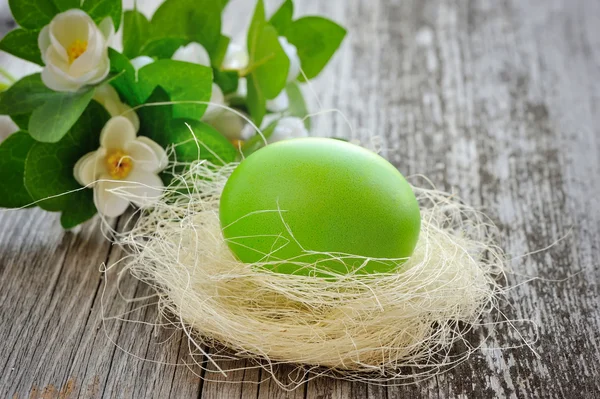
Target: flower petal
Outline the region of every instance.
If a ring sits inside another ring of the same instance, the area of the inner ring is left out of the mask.
[[[111,116],[111,117],[120,116],[126,117],[133,125],[136,132],[139,130],[140,123],[137,114],[126,104],[122,102],[116,90],[109,84],[106,83],[96,87],[93,99],[102,105]]]
[[[47,24],[40,32],[38,36],[38,46],[40,50],[42,59],[46,64],[45,54],[51,44],[49,33],[49,27]]]
[[[206,49],[200,44],[195,42],[192,42],[187,45],[179,47],[173,55],[172,58],[174,60],[187,62],[194,63],[206,66],[210,66],[210,57]]]
[[[225,111],[206,121],[225,137],[231,140],[240,140],[244,138],[242,133],[246,122],[242,117],[231,111],[225,110]],[[254,131],[252,130],[250,134]]]
[[[113,21],[111,17],[105,17],[101,22],[98,27],[104,38],[105,42],[109,45],[112,39],[115,34],[115,29]]]
[[[154,62],[154,59],[148,56],[138,56],[130,61],[132,65],[136,71],[144,67],[145,66],[150,64]]]
[[[111,180],[108,175],[102,175],[101,178],[94,187],[94,202],[98,212],[107,217],[116,217],[122,215],[126,210],[129,205],[129,201],[121,195],[111,191],[111,190],[122,189],[124,185],[128,184],[127,182]]]
[[[267,101],[266,106],[267,110],[271,112],[283,112],[289,108],[289,98],[286,91],[282,89],[282,91],[276,98]]]
[[[87,186],[92,184],[96,181],[96,177],[106,173],[106,168],[103,159],[104,150],[100,149],[101,150],[88,153],[78,160],[74,167],[74,176],[78,183],[83,186]]]
[[[134,170],[139,169],[146,171],[155,173],[159,171],[160,162],[153,148],[142,142],[136,139],[127,143],[126,144],[123,149],[128,156],[133,160]]]
[[[90,30],[89,34],[90,38],[86,50],[76,59],[72,62],[68,70],[69,75],[76,77],[79,77],[89,72],[98,68],[102,62],[103,58],[108,58],[108,54],[104,39],[94,25]]]
[[[239,78],[238,83],[238,87],[236,92],[234,96],[236,97],[245,98],[247,97],[247,79],[245,78]]]
[[[129,194],[127,198],[136,205],[140,207],[152,205],[159,199],[163,192],[164,188],[164,184],[160,178],[156,174],[140,170],[141,169],[134,169],[127,178],[127,182],[123,189],[125,191]]]
[[[304,123],[301,118],[293,117],[285,117],[280,120],[274,130],[273,133],[267,140],[270,144],[278,141],[295,138],[308,137],[309,134],[305,127]]]
[[[228,70],[240,70],[245,69],[248,65],[249,61],[249,57],[248,52],[245,46],[242,46],[236,43],[230,43],[227,49],[222,66],[223,69]]]
[[[90,26],[96,27],[95,24],[88,14],[79,9],[71,9],[55,16],[50,24],[50,38],[53,46],[62,53],[64,50],[64,56],[68,59],[66,50],[74,41],[78,40],[82,42],[88,42],[89,38]]]
[[[78,77],[72,77],[73,80],[80,83],[82,85],[86,85],[98,83],[102,81],[108,75],[110,68],[110,62],[108,56],[101,58],[97,66],[84,74]]]
[[[18,126],[7,116],[0,116],[0,144],[11,135],[16,132],[20,130]]]
[[[49,38],[51,43],[49,48],[53,49],[58,55],[63,62],[68,63],[69,59],[66,48],[67,44],[63,46],[55,37],[52,33],[52,23],[50,26],[49,34]]]
[[[119,115],[126,117],[132,124],[133,125],[136,132],[139,131],[140,125],[140,123],[139,118],[137,114],[130,106],[126,104],[121,102],[119,106]]]
[[[201,120],[208,120],[226,110],[218,105],[225,105],[225,100],[224,95],[221,89],[217,84],[213,83],[212,88],[211,97],[209,101],[211,104],[208,105],[206,110]]]
[[[298,76],[300,72],[301,66],[300,60],[298,55],[297,48],[293,44],[289,43],[285,37],[279,36],[279,41],[290,62],[287,80],[288,83],[294,81]]]
[[[78,90],[82,85],[79,83],[71,81],[65,78],[54,70],[51,65],[47,65],[41,72],[41,78],[43,82],[46,86],[52,90],[56,91],[65,92],[74,92]]]
[[[119,96],[116,90],[109,84],[105,83],[95,88],[93,99],[99,103],[113,116],[117,116],[118,105],[121,101]]]
[[[100,142],[101,146],[107,149],[124,149],[126,144],[135,140],[136,136],[135,126],[126,118],[122,116],[117,116],[110,119],[103,128],[100,137]]]
[[[166,151],[159,144],[147,137],[139,136],[136,140],[149,146],[155,153],[159,162],[159,167],[158,171],[164,170],[168,164],[168,157]]]
[[[247,123],[244,127],[241,133],[241,140],[247,140],[256,135],[259,135],[259,133],[251,123]],[[266,114],[260,126],[260,131],[263,131],[270,125],[274,122],[280,119],[280,115],[276,114]]]
[[[67,73],[69,66],[68,62],[64,60],[61,56],[57,51],[56,48],[51,46],[47,50],[45,56],[46,61],[46,65],[53,68],[58,73],[64,76],[68,80],[70,80],[70,76]]]

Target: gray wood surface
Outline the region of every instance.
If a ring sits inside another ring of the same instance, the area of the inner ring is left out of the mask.
[[[505,349],[522,341],[512,328],[500,328],[468,362],[440,376],[411,386],[386,388],[319,378],[291,393],[277,387],[257,370],[231,373],[225,381],[201,381],[194,368],[172,365],[189,362],[189,349],[180,332],[145,324],[101,319],[134,311],[124,317],[150,323],[161,322],[150,299],[145,307],[123,300],[152,294],[148,288],[125,275],[117,286],[118,266],[103,275],[99,266],[117,261],[123,253],[103,239],[97,220],[86,225],[80,233],[61,232],[57,217],[37,210],[0,213],[0,398],[431,398],[600,398],[600,76],[600,1],[592,0],[298,0],[298,14],[321,13],[339,21],[351,32],[338,56],[313,86],[324,108],[338,108],[355,127],[351,130],[339,115],[331,114],[314,119],[317,134],[367,140],[371,134],[380,136],[387,157],[405,174],[426,174],[440,189],[453,190],[473,204],[484,208],[502,229],[502,245],[511,256],[506,305],[502,309],[510,318],[532,319],[532,323],[517,323],[516,328],[529,340],[539,337],[533,348]],[[2,53],[1,64],[17,74],[26,70]],[[235,1],[236,12],[242,15],[252,6],[249,0]],[[2,30],[10,25],[5,0],[1,1]],[[157,1],[139,1],[143,10],[151,10]],[[543,248],[563,238],[550,249],[527,256],[520,256]]]

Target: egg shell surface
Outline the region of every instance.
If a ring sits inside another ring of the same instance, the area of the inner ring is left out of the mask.
[[[238,259],[246,263],[259,263],[263,266],[282,273],[324,276],[330,274],[390,272],[401,264],[413,253],[420,232],[420,215],[418,203],[411,187],[398,170],[382,157],[361,147],[341,140],[318,138],[302,138],[278,142],[267,146],[250,155],[235,169],[225,185],[220,202],[220,219],[224,237],[229,247]],[[374,259],[366,259],[352,257],[344,259],[346,254]]]

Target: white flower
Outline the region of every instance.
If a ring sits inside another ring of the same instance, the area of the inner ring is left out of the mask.
[[[155,142],[145,137],[136,137],[136,129],[128,119],[122,116],[118,116],[110,119],[103,128],[100,138],[100,148],[96,151],[87,154],[78,161],[74,168],[74,176],[79,183],[84,186],[93,185],[94,193],[94,202],[98,211],[106,217],[115,217],[124,213],[131,201],[139,207],[153,204],[160,196],[165,186],[158,174],[166,167],[168,160],[165,150]]]
[[[202,120],[212,126],[224,136],[230,140],[242,140],[242,131],[246,122],[241,116],[225,108],[210,104],[202,118]],[[217,104],[226,105],[225,98],[219,86],[213,83],[213,88],[210,103]]]
[[[236,92],[231,96],[241,98],[246,98],[247,96],[247,79],[244,77],[240,77],[238,80],[238,84]]]
[[[265,116],[260,128],[264,132],[272,123],[277,123],[271,135],[267,139],[267,143],[273,143],[284,140],[295,138],[309,137],[309,133],[304,124],[303,120],[297,117],[284,117],[280,119],[278,115],[274,114],[270,114]],[[258,133],[251,124],[247,124],[243,129],[241,134],[243,139],[247,140]]]
[[[288,73],[287,82],[289,83],[293,81],[297,78],[300,73],[301,67],[301,63],[298,55],[297,48],[293,44],[289,43],[285,37],[279,36],[279,41],[290,62],[290,67]]]
[[[204,121],[208,121],[217,117],[224,112],[226,112],[226,108],[221,107],[225,105],[225,100],[224,95],[220,87],[215,83],[213,83],[212,86],[211,96],[209,102],[212,104],[208,104],[207,108],[204,114],[201,119]]]
[[[12,134],[18,131],[19,131],[19,127],[11,120],[9,116],[0,116],[0,143],[10,136]]]
[[[267,140],[268,143],[272,143],[284,140],[295,138],[299,138],[308,137],[309,133],[306,128],[301,118],[295,117],[285,117],[279,120],[271,136]]]
[[[210,67],[210,58],[208,52],[200,43],[192,42],[185,46],[181,46],[172,56],[173,60],[188,62]],[[224,109],[218,105],[225,105],[225,100],[223,92],[217,84],[213,83],[212,86],[211,97],[209,102],[214,104],[208,104],[206,111],[202,118],[203,121],[207,121],[216,117],[224,111]]]
[[[209,54],[206,49],[200,44],[195,42],[192,42],[187,45],[179,47],[175,52],[171,58],[178,61],[183,61],[197,64],[205,66],[211,66]]]
[[[213,118],[206,120],[205,122],[211,125],[219,132],[228,139],[232,141],[237,140],[243,140],[244,138],[242,133],[245,126],[246,122],[240,115],[228,110],[224,110],[224,112]]]
[[[137,71],[145,66],[150,64],[154,62],[154,59],[151,57],[142,55],[130,60],[130,62],[136,71]]]
[[[221,67],[225,70],[242,70],[248,67],[249,59],[249,55],[246,47],[232,42],[228,46],[224,60]]]
[[[131,107],[121,101],[117,92],[110,84],[106,83],[97,87],[96,87],[93,99],[103,106],[112,117],[121,115],[127,118],[133,124],[135,131],[139,130],[140,123],[137,114],[133,111]]]
[[[45,66],[41,75],[44,84],[52,90],[73,92],[85,85],[99,83],[109,74],[110,64],[108,53],[108,43],[114,32],[114,27],[110,16],[103,20],[98,27],[85,11],[77,9],[71,9],[55,16],[49,25],[45,26],[41,31],[38,37],[38,43]]]
[[[280,94],[275,98],[266,102],[266,109],[271,112],[275,112],[276,113],[286,111],[289,107],[289,98],[286,91],[282,90]]]
[[[223,70],[242,70],[248,67],[249,63],[249,55],[246,48],[236,43],[230,43],[227,50],[222,66]],[[299,76],[301,65],[300,60],[297,52],[297,48],[281,35],[278,39],[281,46],[290,61],[290,66],[287,79],[288,83],[295,80]]]
[[[266,109],[270,112],[283,112],[289,108],[289,98],[286,91],[282,90],[279,95],[275,98],[271,100],[267,100],[266,105]],[[247,97],[247,79],[242,77],[238,81],[237,91],[229,96],[243,99]]]

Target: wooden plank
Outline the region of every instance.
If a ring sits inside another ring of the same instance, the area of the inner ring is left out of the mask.
[[[274,399],[278,398],[285,399],[303,399],[309,397],[305,385],[295,387],[294,381],[302,381],[304,376],[304,371],[289,365],[274,365],[273,374],[280,382],[287,385],[291,390],[284,390],[271,378],[266,378],[266,374],[263,370],[262,375],[264,381],[260,384],[257,399]]]
[[[449,66],[440,80],[448,85],[441,92],[445,110],[462,110],[458,113],[446,111],[444,130],[450,133],[457,131],[464,133],[450,135],[445,164],[447,186],[465,187],[459,191],[473,203],[480,201],[502,228],[503,247],[512,255],[519,255],[543,248],[568,234],[572,226],[577,231],[586,218],[581,207],[569,205],[566,199],[597,197],[600,187],[596,184],[585,184],[574,190],[563,176],[568,168],[579,178],[585,178],[588,170],[598,170],[597,134],[559,123],[566,113],[574,112],[565,94],[572,90],[572,81],[583,71],[571,70],[562,65],[567,55],[574,52],[573,42],[585,41],[585,32],[563,32],[564,24],[571,20],[585,21],[580,8],[590,2],[511,2],[503,4],[489,1],[476,1],[463,10],[450,1],[440,8],[437,23],[444,27],[440,65]],[[589,329],[582,341],[578,336],[589,321],[598,326],[598,313],[587,320],[580,312],[598,300],[598,271],[593,262],[578,255],[579,243],[570,236],[551,250],[512,262],[511,266],[518,275],[509,275],[508,285],[515,285],[525,280],[524,275],[549,279],[564,279],[582,270],[582,274],[563,283],[535,281],[509,291],[509,304],[501,309],[514,318],[530,318],[540,326],[540,340],[535,347],[542,357],[538,358],[527,348],[501,351],[493,349],[519,343],[521,334],[530,339],[534,337],[533,324],[519,324],[519,333],[510,328],[503,328],[486,344],[482,354],[440,378],[440,390],[445,397],[470,392],[507,397],[571,397],[580,392],[598,392],[598,381],[591,376],[600,374],[595,361],[598,357],[598,335]],[[574,167],[564,159],[585,153],[568,145],[572,138],[596,149],[596,156],[579,158],[579,164]],[[586,235],[585,246],[598,241],[598,218],[591,216],[597,222]],[[584,102],[593,101],[593,92],[582,85],[575,90]],[[587,113],[586,127],[597,126],[598,115]],[[598,215],[598,208],[589,205],[584,213]],[[563,316],[557,310],[572,306],[576,309]],[[560,95],[554,90],[557,84],[561,87]],[[559,14],[559,24],[552,16]],[[559,57],[550,61],[553,53]]]
[[[207,365],[208,370],[204,375],[205,381],[203,381],[201,399],[217,399],[221,397],[243,398],[254,399],[258,397],[259,383],[261,380],[261,369],[257,368],[245,369],[244,368],[253,366],[252,362],[245,360],[237,360],[233,361],[227,360],[216,360],[217,365],[223,370],[226,371],[226,375],[219,373],[216,367],[212,364]]]
[[[341,58],[360,61],[360,65],[326,71],[327,88],[336,87],[335,94],[322,90],[321,102],[341,109],[353,123],[367,126],[369,130],[386,132],[387,154],[404,173],[425,173],[439,188],[454,190],[474,205],[483,205],[502,228],[505,248],[515,256],[543,248],[584,223],[586,227],[578,232],[579,242],[569,238],[547,252],[513,262],[511,266],[517,273],[559,280],[583,269],[588,278],[577,276],[565,283],[535,282],[509,291],[509,304],[501,309],[514,318],[531,318],[542,327],[542,339],[537,349],[544,352],[539,360],[528,348],[500,351],[494,348],[518,344],[521,337],[509,328],[501,329],[471,361],[437,378],[409,387],[389,388],[388,397],[454,397],[458,395],[493,397],[564,397],[581,392],[599,392],[595,359],[598,355],[598,312],[589,305],[598,301],[598,271],[590,255],[598,246],[598,184],[585,178],[588,174],[598,175],[598,150],[597,107],[597,68],[593,69],[598,29],[593,23],[584,23],[579,30],[565,34],[564,28],[599,12],[587,2],[510,2],[506,5],[491,1],[462,2],[446,1],[369,2],[368,6],[358,1],[338,11],[351,32],[361,32],[351,38],[350,55],[342,54]],[[315,389],[309,384],[308,393],[345,397],[353,390],[352,383],[321,384]],[[580,47],[588,53],[578,55],[580,80],[566,67],[567,55]],[[574,95],[568,102],[548,89],[559,79],[565,82],[562,88]],[[584,113],[574,126],[570,104],[583,105]],[[339,123],[318,121],[321,131],[339,131]],[[578,311],[557,317],[556,310],[565,307],[565,298]],[[577,353],[577,359],[550,366],[554,358],[569,359],[569,353]],[[519,325],[520,330],[531,339],[534,333],[532,325]],[[527,279],[521,276],[511,276],[508,284],[515,285]],[[563,169],[571,169],[571,182],[563,178]],[[531,202],[529,213],[521,211],[525,203]],[[577,89],[571,86],[574,79],[583,81]],[[588,333],[577,338],[580,328]],[[578,255],[578,246],[583,247],[583,255]],[[566,347],[559,342],[570,338]]]
[[[74,358],[90,313],[90,308],[97,290],[100,276],[97,266],[106,259],[110,245],[103,237],[96,222],[86,225],[79,234],[62,231],[56,214],[44,214],[37,209],[18,212],[0,212],[0,269],[0,306],[1,310],[0,337],[0,357],[2,363],[0,379],[0,397],[26,396],[44,392],[72,391],[73,381],[67,378],[69,366]]]
[[[74,397],[85,398],[162,398],[174,395],[179,398],[198,398],[201,381],[192,368],[187,368],[184,364],[190,360],[186,354],[187,342],[182,339],[182,333],[168,326],[162,327],[153,325],[166,323],[157,314],[156,300],[150,287],[136,280],[127,273],[119,280],[121,269],[118,265],[110,268],[102,282],[89,319],[78,355],[71,367],[71,375],[74,380],[81,381]],[[106,265],[113,265],[125,254],[116,247]],[[147,300],[139,301],[148,296]]]

